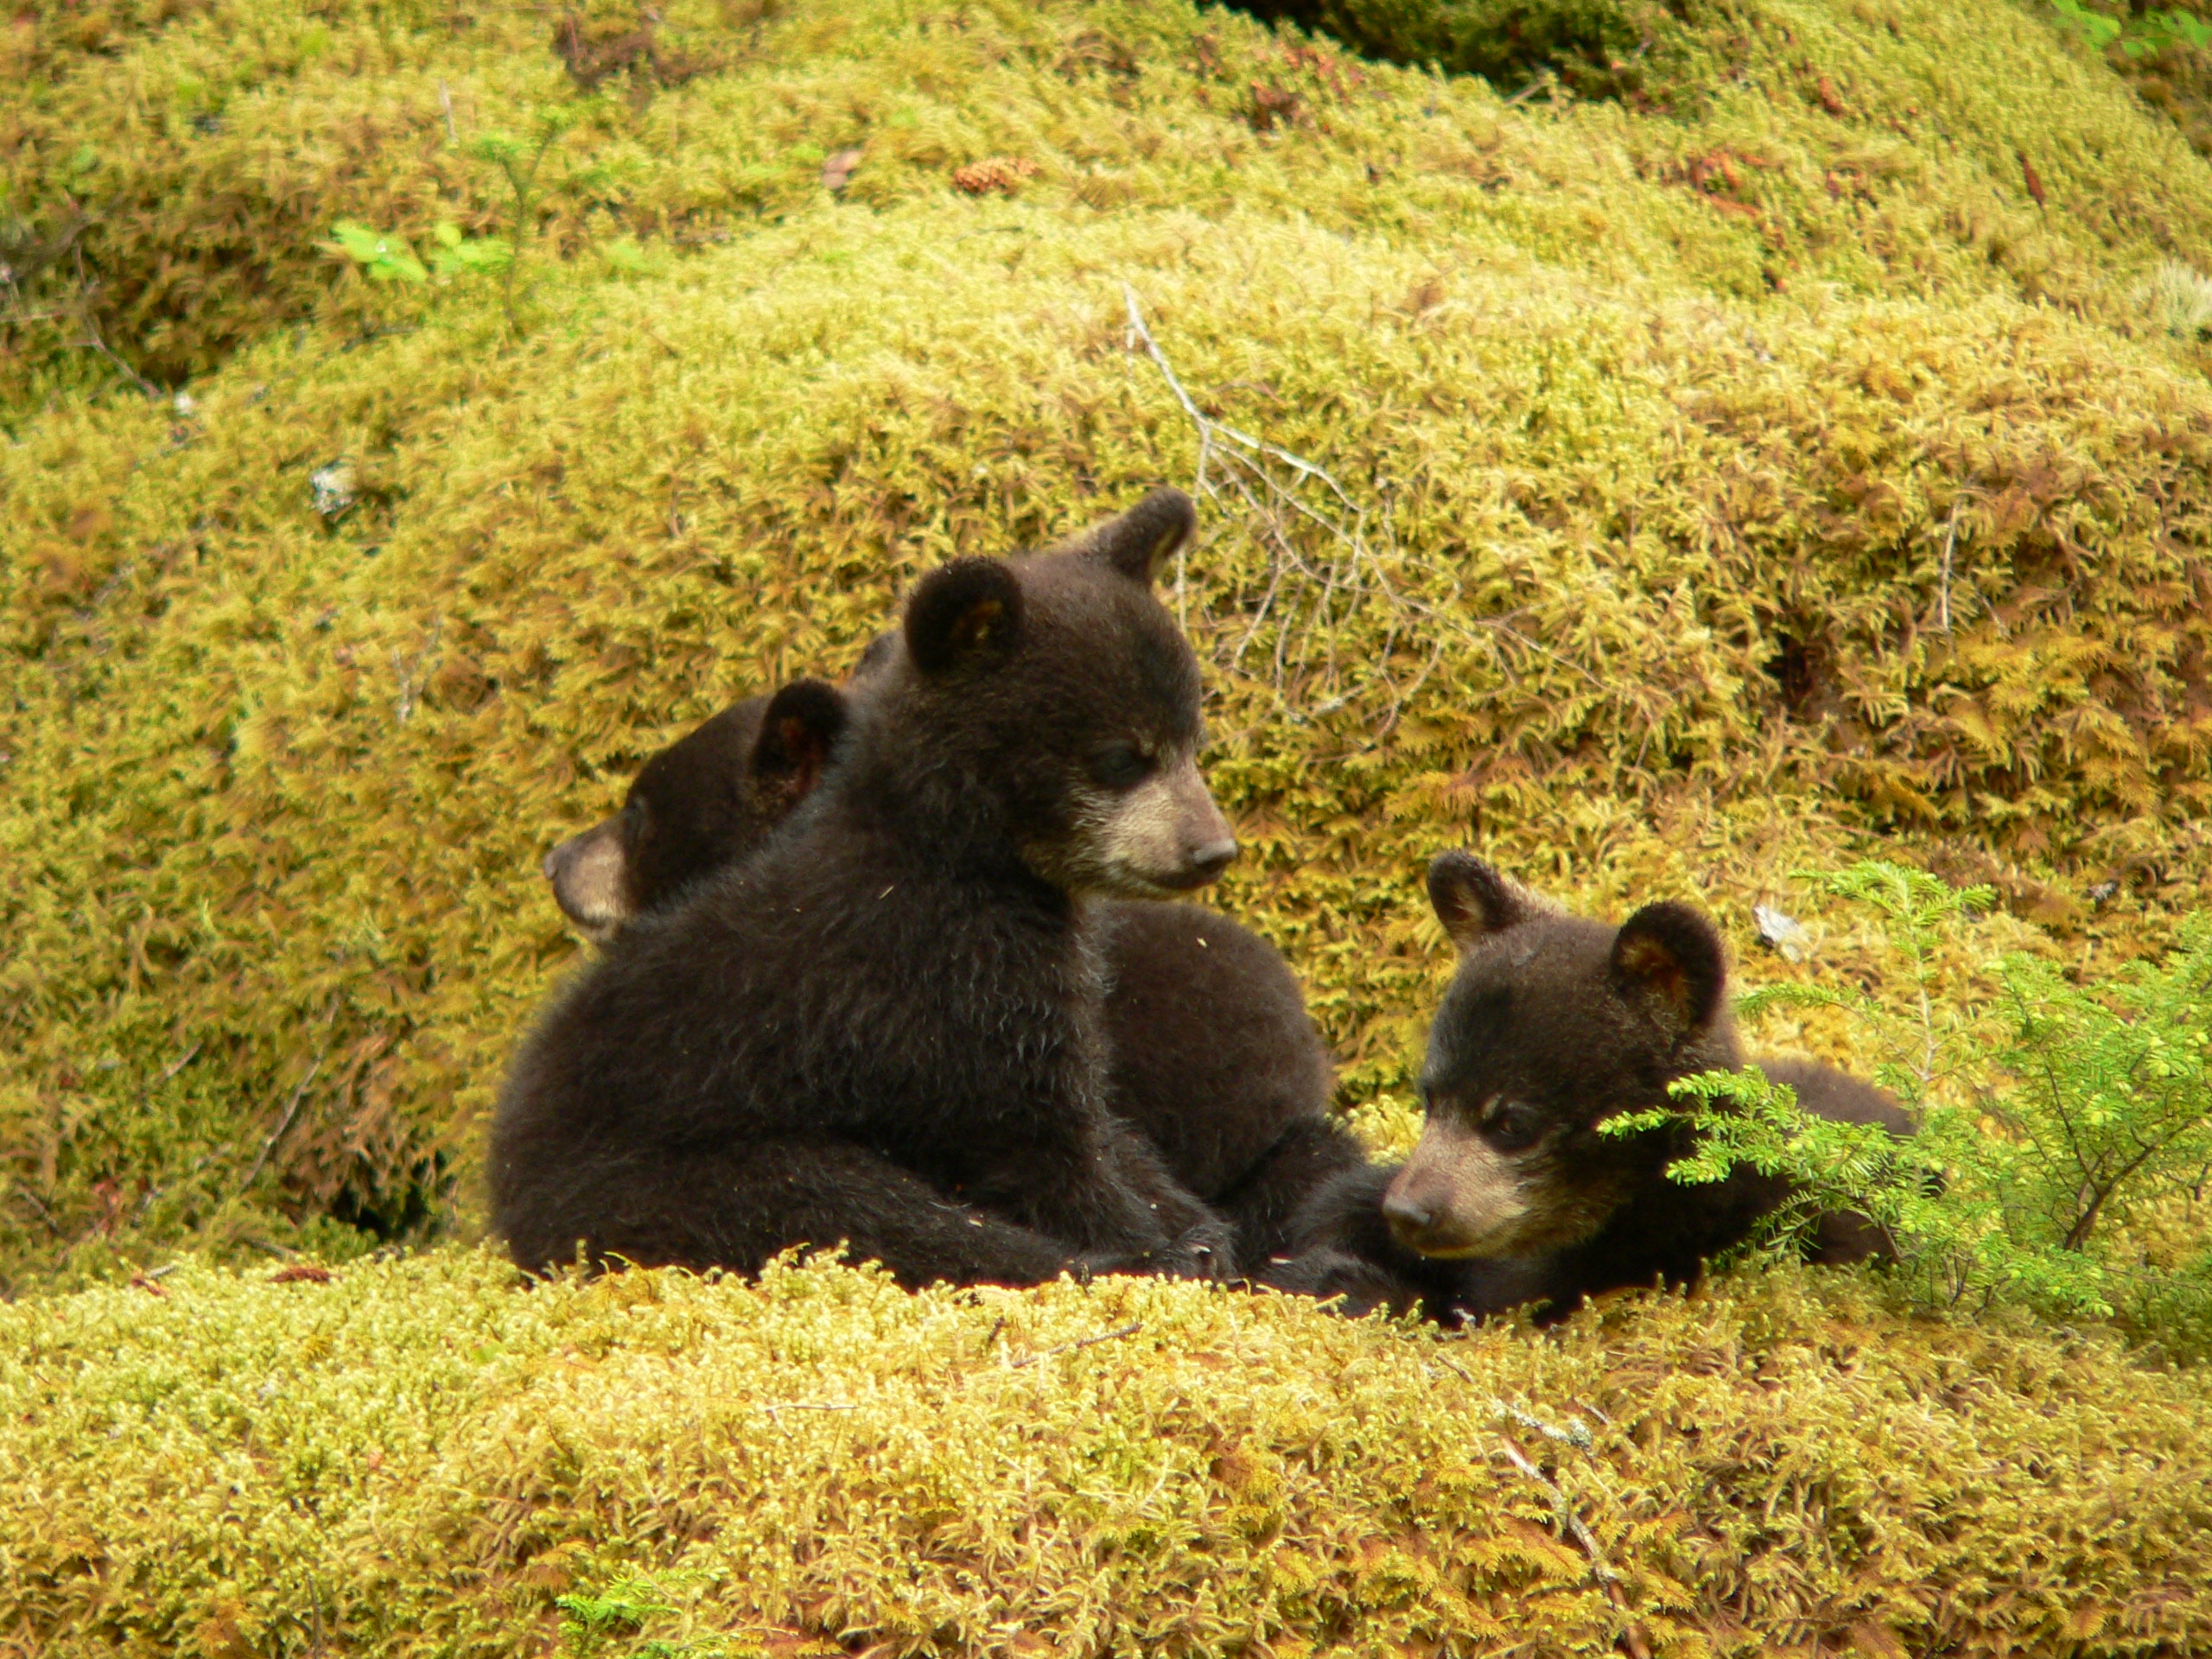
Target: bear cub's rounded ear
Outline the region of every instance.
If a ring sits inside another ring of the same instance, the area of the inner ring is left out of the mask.
[[[1088,550],[1122,575],[1149,586],[1166,557],[1184,543],[1196,527],[1196,508],[1188,495],[1170,486],[1153,490],[1137,505],[1093,530],[1087,540]]]
[[[1525,895],[1492,865],[1465,851],[1457,850],[1440,854],[1429,866],[1427,885],[1430,901],[1439,920],[1457,947],[1464,952],[1484,938],[1512,926],[1526,918],[1528,908]]]
[[[785,685],[775,694],[765,713],[749,765],[752,776],[762,788],[792,806],[815,787],[848,721],[848,708],[843,696],[833,686],[816,679],[803,679]]]
[[[1651,1014],[1665,1027],[1681,1036],[1693,1035],[1709,1026],[1719,1012],[1726,974],[1724,944],[1710,921],[1691,906],[1676,901],[1662,901],[1637,911],[1620,929],[1611,951],[1610,971],[1616,988]]]
[[[915,588],[905,609],[904,631],[910,656],[918,671],[930,677],[995,668],[1012,656],[1021,630],[1022,606],[1019,580],[1006,563],[978,556],[954,561],[929,574]]]

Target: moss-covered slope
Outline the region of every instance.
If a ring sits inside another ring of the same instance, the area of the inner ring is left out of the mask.
[[[918,569],[1068,531],[1161,479],[1202,486],[1205,524],[1174,596],[1210,665],[1214,781],[1248,848],[1219,899],[1281,941],[1305,976],[1364,1130],[1388,1144],[1446,955],[1418,898],[1427,856],[1466,841],[1580,906],[1694,896],[1728,925],[1750,975],[1883,975],[1879,950],[1794,875],[1873,850],[2000,887],[2007,910],[1945,944],[1937,988],[1961,997],[1997,945],[2052,951],[2090,975],[2155,947],[2207,893],[2212,791],[2212,393],[2201,347],[2142,287],[2162,265],[2212,269],[2212,168],[2079,39],[2010,3],[1554,6],[1652,29],[1649,51],[1521,89],[1376,64],[1186,3],[486,6],[171,1],[32,6],[0,48],[0,1288],[67,1288],[189,1245],[219,1261],[473,1230],[482,1115],[523,1023],[578,954],[536,874],[545,845],[607,811],[638,759],[734,694],[849,663]],[[1356,1327],[1276,1300],[1156,1284],[907,1297],[866,1274],[806,1269],[748,1290],[658,1275],[524,1292],[489,1258],[455,1246],[316,1281],[209,1268],[0,1307],[0,1653],[716,1651],[1158,1651],[2191,1653],[2212,1646],[2205,1391],[2094,1338],[1904,1321],[1846,1282],[1732,1281],[1692,1302],[1630,1299],[1552,1338]],[[1812,925],[1810,963],[1758,955],[1749,910],[1767,899]],[[340,220],[385,235],[385,282],[332,240]],[[1767,1039],[1834,1050],[1842,1033],[1809,1015]]]
[[[1624,1305],[1548,1339],[1508,1330],[1449,1339],[1225,1291],[1123,1281],[1028,1293],[903,1293],[880,1277],[837,1268],[778,1272],[756,1290],[659,1274],[519,1292],[501,1264],[454,1252],[283,1284],[188,1267],[158,1281],[0,1308],[0,1459],[25,1473],[0,1490],[0,1650],[18,1654],[506,1654],[1112,1653],[2190,1654],[2212,1643],[2211,1402],[2202,1377],[2136,1371],[2108,1344],[2028,1332],[1900,1324],[1834,1281],[1815,1289],[1778,1276],[1713,1297]]]
[[[587,96],[539,12],[188,7],[161,17],[54,10],[11,37],[31,88],[6,113],[9,199],[41,237],[89,205],[81,281],[54,260],[36,279],[60,320],[11,323],[0,630],[4,1045],[0,1250],[15,1273],[94,1265],[134,1238],[283,1239],[339,1221],[386,1235],[467,1211],[481,1114],[517,1030],[575,953],[534,873],[544,844],[605,810],[635,759],[731,694],[849,660],[918,568],[1066,531],[1162,477],[1212,486],[1179,600],[1213,668],[1216,781],[1249,849],[1223,897],[1292,950],[1361,1102],[1401,1084],[1440,963],[1413,878],[1434,849],[1468,839],[1585,904],[1691,893],[1741,929],[1751,902],[1882,833],[1952,872],[1992,876],[2072,950],[2131,953],[2202,893],[2208,746],[2207,396],[2201,361],[2132,297],[2160,257],[2212,258],[2212,171],[2096,60],[2012,7],[1743,7],[1681,32],[1681,109],[1525,99],[1276,39],[1240,15],[1154,4],[945,11],[888,3],[663,20],[649,53],[597,17]],[[532,134],[556,104],[571,126],[546,149],[517,274],[376,283],[326,241],[341,217],[404,234],[416,255],[518,227],[486,133]],[[178,400],[137,383],[208,364]],[[319,511],[318,472],[353,503]],[[210,237],[232,214],[251,254]]]

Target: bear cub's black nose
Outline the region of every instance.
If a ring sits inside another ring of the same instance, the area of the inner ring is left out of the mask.
[[[1187,855],[1186,862],[1192,874],[1209,880],[1218,875],[1236,857],[1238,849],[1235,839],[1222,839],[1198,849]]]
[[[1394,1229],[1402,1236],[1417,1236],[1427,1232],[1434,1220],[1434,1213],[1428,1205],[1393,1191],[1386,1193],[1381,1206],[1385,1217]]]

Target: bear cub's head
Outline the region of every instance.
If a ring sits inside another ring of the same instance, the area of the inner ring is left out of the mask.
[[[847,703],[835,687],[805,679],[785,686],[774,696],[749,697],[726,709],[648,760],[632,783],[622,811],[551,849],[543,868],[562,910],[586,936],[602,944],[639,914],[674,903],[690,885],[748,855],[815,786],[847,722]]]
[[[1399,1242],[1429,1256],[1522,1256],[1578,1243],[1598,1233],[1637,1185],[1678,1150],[1667,1133],[1618,1138],[1599,1135],[1597,1125],[1617,1114],[1667,1103],[1671,1080],[1739,1061],[1725,999],[1726,957],[1713,925],[1693,908],[1671,901],[1644,906],[1618,928],[1566,915],[1468,853],[1440,855],[1428,873],[1429,899],[1461,959],[1433,1027],[1420,1084],[1427,1116],[1421,1140],[1384,1195],[1383,1212]]]
[[[1010,842],[1033,874],[1071,893],[1154,899],[1211,881],[1234,857],[1236,843],[1195,764],[1203,737],[1198,664],[1152,586],[1158,571],[1195,526],[1194,507],[1180,492],[1164,488],[1065,547],[1016,561],[965,557],[930,573],[910,594],[897,649],[868,668],[859,699],[878,728],[874,749],[938,801],[947,820],[962,819]]]
[[[962,559],[925,577],[908,601],[903,628],[874,640],[855,666],[849,692],[809,679],[731,706],[648,760],[632,784],[623,811],[552,849],[543,867],[562,910],[588,938],[603,944],[636,916],[677,902],[693,884],[749,856],[815,786],[840,749],[853,709],[875,702],[906,714],[915,753],[950,769],[957,793],[1006,793],[1024,855],[1039,874],[1067,888],[1150,898],[1204,884],[1234,856],[1235,843],[1194,765],[1200,733],[1197,663],[1149,584],[1195,523],[1188,499],[1164,489],[1061,550],[1014,562]]]

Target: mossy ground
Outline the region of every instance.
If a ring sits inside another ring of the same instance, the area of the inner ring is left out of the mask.
[[[1997,945],[2027,944],[2094,973],[2154,949],[2207,893],[2212,816],[2212,388],[2145,285],[2168,262],[2212,270],[2212,172],[2171,122],[2041,12],[1966,4],[1771,0],[1696,11],[1654,60],[1666,98],[1510,104],[1482,81],[1361,62],[1179,0],[1039,7],[871,3],[576,11],[260,1],[35,7],[0,42],[0,232],[17,276],[0,336],[0,1275],[19,1293],[83,1286],[188,1244],[216,1261],[468,1233],[484,1111],[522,1025],[581,951],[547,900],[538,855],[607,810],[636,760],[726,699],[791,673],[842,669],[880,627],[899,584],[950,552],[997,551],[1075,527],[1199,463],[1202,421],[1325,467],[1344,492],[1211,432],[1205,527],[1177,599],[1209,664],[1217,743],[1206,758],[1247,846],[1220,899],[1278,939],[1344,1061],[1344,1104],[1386,1143],[1408,1127],[1405,1081],[1445,965],[1418,873],[1439,847],[1469,842],[1573,904],[1611,912],[1650,895],[1689,896],[1729,928],[1746,972],[1879,975],[1874,940],[1792,874],[1876,852],[1996,882],[2007,910],[1952,942],[1954,995]],[[10,1386],[101,1399],[139,1384],[149,1333],[196,1308],[195,1352],[314,1341],[316,1297],[380,1298],[398,1351],[297,1357],[335,1400],[352,1387],[484,1414],[480,1464],[421,1465],[440,1497],[361,1527],[302,1603],[287,1546],[224,1555],[199,1590],[182,1503],[12,1556],[1,1611],[44,1649],[313,1650],[280,1617],[345,1618],[436,1649],[466,1626],[496,1647],[523,1591],[524,1513],[590,1565],[668,1564],[693,1519],[652,1505],[651,1459],[721,1441],[655,1414],[709,1351],[621,1350],[603,1431],[635,1437],[632,1460],[546,1478],[484,1542],[454,1516],[547,1399],[454,1333],[618,1307],[645,1289],[516,1294],[467,1252],[262,1288],[197,1268],[143,1290],[23,1304],[8,1316]],[[1961,1501],[1916,1484],[1990,1471],[2020,1532],[1961,1533],[1942,1545],[1978,1626],[1796,1578],[1763,1601],[1716,1545],[1680,1581],[1682,1628],[1883,1651],[1880,1619],[1961,1650],[2186,1650],[2206,1614],[2181,1544],[2115,1544],[2096,1578],[2035,1528],[2100,1550],[2182,1510],[2120,1501],[2108,1513],[2050,1507],[2130,1464],[2071,1428],[2014,1452],[1974,1390],[1868,1419],[1965,1436],[1866,1488],[1874,1533],[1937,1536]],[[1447,1448],[1490,1470],[1472,1427],[1453,1441],[1422,1338],[1156,1287],[984,1300],[1021,1319],[1164,1299],[1193,1332],[1236,1326],[1327,1402],[1353,1367],[1391,1391],[1380,1416],[1306,1408],[1344,1526],[1383,1514]],[[1103,1554],[946,1554],[884,1501],[840,1565],[743,1618],[806,1630],[876,1630],[904,1647],[1007,1624],[1100,1632]],[[1544,1412],[1560,1355],[1642,1352],[1773,1428],[1758,1454],[1709,1464],[1684,1513],[1766,1516],[1771,1470],[1826,1467],[1819,1364],[1773,1395],[1697,1322],[1826,1318],[1795,1288],[1621,1315],[1569,1339],[1483,1337]],[[499,172],[469,149],[560,108],[575,124],[547,149],[512,301],[497,278],[377,283],[330,244],[340,219],[405,236],[514,236]],[[2066,1349],[2057,1338],[1910,1326],[1854,1302],[1855,1351],[1888,1379],[1966,1351],[2005,1376]],[[1600,1643],[1611,1604],[1581,1558],[1403,1568],[1414,1600],[1555,1575],[1564,1599],[1530,1641]],[[980,1345],[989,1315],[850,1277],[804,1280],[853,1332]],[[2175,1389],[2166,1468],[2206,1480],[2202,1396],[2088,1344],[2082,1411],[2129,1411]],[[24,1427],[57,1515],[158,1464],[66,1427]],[[1175,1554],[1159,1613],[1198,1652],[1206,1618],[1259,1630],[1252,1576],[1211,1579]],[[1749,912],[1778,899],[1815,927],[1802,966],[1760,957]],[[79,1321],[104,1338],[61,1389],[30,1332]],[[784,1294],[665,1288],[703,1320],[765,1319]],[[765,1438],[823,1458],[830,1426],[785,1414]],[[268,1514],[312,1529],[316,1497],[272,1475]],[[320,512],[309,475],[342,461],[353,505]],[[1208,1412],[1238,1410],[1249,1382],[1193,1383]],[[1326,1572],[1399,1581],[1348,1543]],[[1131,296],[1197,420],[1130,327]],[[1836,1052],[1818,1020],[1768,1039]]]
[[[0,1650],[30,1656],[115,1652],[466,1654],[554,1649],[563,1594],[661,1610],[611,1625],[607,1653],[2191,1653],[2212,1641],[2211,1400],[2203,1372],[2145,1373],[2104,1338],[1896,1319],[1847,1279],[1771,1275],[1691,1300],[1635,1298],[1548,1337],[1506,1329],[1452,1338],[1237,1293],[1123,1280],[1028,1292],[902,1292],[879,1275],[833,1268],[778,1271],[757,1288],[661,1273],[524,1290],[490,1256],[453,1251],[286,1284],[188,1265],[148,1289],[123,1286],[0,1309],[0,1446],[23,1477],[0,1491]]]

